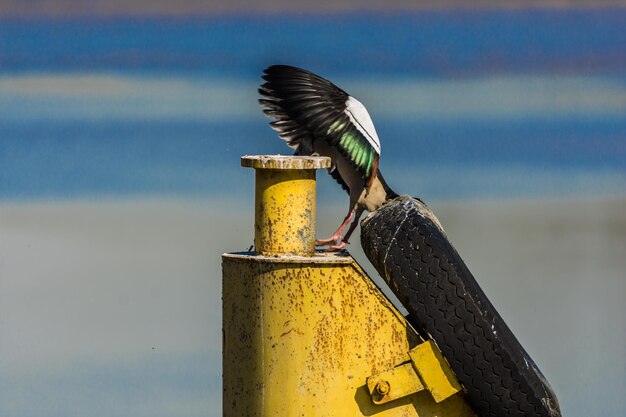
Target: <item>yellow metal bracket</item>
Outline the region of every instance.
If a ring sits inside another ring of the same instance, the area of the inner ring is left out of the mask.
[[[437,346],[431,341],[427,341],[408,351],[411,361],[399,365],[388,371],[369,377],[367,381],[368,390],[375,404],[383,404],[427,389],[435,401],[439,403],[462,390],[461,386]]]

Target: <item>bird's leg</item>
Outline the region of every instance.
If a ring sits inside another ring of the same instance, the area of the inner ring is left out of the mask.
[[[316,239],[315,244],[317,246],[325,246],[331,244],[336,244],[339,239],[341,238],[341,234],[345,228],[348,224],[350,220],[355,213],[355,210],[351,210],[348,214],[344,219],[342,223],[339,227],[333,234],[330,238],[326,239]]]
[[[351,235],[354,231],[359,222],[359,220],[364,210],[363,208],[359,208],[352,211],[355,213],[355,217],[347,232],[346,233],[343,238],[342,241],[349,243],[348,239],[349,239]]]
[[[354,219],[351,224],[348,230],[341,240],[340,243],[329,247],[326,251],[329,252],[338,251],[344,248],[349,243],[349,239],[351,235],[354,231],[359,222],[359,220],[364,210],[363,208],[358,208],[358,206],[354,206],[356,207],[351,211],[351,215],[354,215]]]

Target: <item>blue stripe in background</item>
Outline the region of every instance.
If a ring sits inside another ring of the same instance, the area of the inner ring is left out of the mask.
[[[239,167],[239,156],[246,154],[280,153],[288,155],[289,151],[260,120],[236,122],[151,122],[33,123],[0,127],[2,146],[0,150],[0,199],[21,199],[119,195],[186,195],[200,197],[239,194],[239,185],[248,183],[248,172]],[[434,198],[499,196],[595,194],[593,189],[585,190],[572,184],[570,189],[551,189],[549,184],[527,184],[521,188],[497,191],[493,186],[493,180],[466,188],[467,184],[440,186],[442,181],[453,181],[449,178],[438,178],[441,168],[458,173],[458,180],[462,179],[464,170],[491,170],[506,172],[512,167],[523,167],[530,172],[557,171],[568,177],[570,172],[595,173],[614,172],[623,175],[626,158],[626,121],[611,121],[593,124],[571,121],[567,125],[557,122],[512,123],[508,122],[485,124],[480,122],[442,123],[381,122],[377,127],[382,138],[391,138],[384,143],[383,169],[388,171],[388,180],[403,192]],[[412,177],[423,177],[433,175],[432,180],[419,185],[411,182]],[[619,184],[613,184],[606,192],[619,192]]]
[[[264,66],[284,60],[329,73],[422,76],[445,76],[510,71],[623,72],[626,68],[626,31],[626,13],[623,9],[575,10],[448,11],[398,14],[352,14],[325,16],[311,15],[237,15],[195,19],[135,18],[130,19],[2,20],[0,27],[0,60],[2,71],[52,71],[108,69],[113,70],[187,70],[256,78]]]

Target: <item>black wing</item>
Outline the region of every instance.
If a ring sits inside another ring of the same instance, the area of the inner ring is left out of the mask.
[[[331,146],[335,146],[340,152],[360,173],[366,181],[375,173],[374,165],[379,153],[373,145],[378,139],[374,141],[367,130],[368,124],[355,125],[354,121],[358,116],[347,111],[349,100],[361,104],[329,81],[311,72],[295,67],[283,65],[275,65],[267,68],[263,76],[265,82],[258,91],[264,98],[259,100],[264,109],[264,113],[275,120],[269,124],[288,145],[296,149],[296,154],[311,154],[313,140],[319,138],[327,141]],[[346,185],[337,172],[333,177],[346,189]],[[367,120],[374,130],[368,115]]]

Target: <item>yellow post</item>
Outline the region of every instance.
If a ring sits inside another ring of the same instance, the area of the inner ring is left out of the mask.
[[[474,416],[464,400],[444,360],[431,352],[436,347],[423,341],[350,256],[314,253],[315,190],[314,173],[297,173],[296,164],[306,170],[327,166],[328,160],[301,158],[293,164],[283,156],[278,169],[270,162],[273,157],[242,158],[242,165],[257,168],[255,242],[257,253],[223,254],[223,416],[228,417],[340,417],[379,416],[383,417],[440,416],[469,417]],[[426,362],[416,366],[411,356]],[[416,354],[415,348],[426,353]]]
[[[256,168],[255,193],[255,253],[266,255],[299,254],[304,255],[312,255],[315,250],[315,170],[330,167],[330,159],[326,157],[251,156],[250,156],[244,156],[241,160],[241,166]]]

